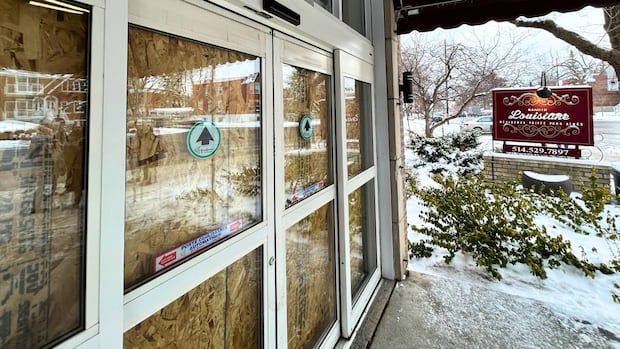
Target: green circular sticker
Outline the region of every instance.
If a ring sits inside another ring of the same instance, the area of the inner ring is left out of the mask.
[[[300,136],[305,140],[309,140],[311,139],[313,134],[313,130],[312,119],[310,115],[304,115],[299,122],[299,128]]]
[[[188,150],[193,157],[200,159],[206,159],[213,156],[219,148],[221,141],[221,136],[219,128],[212,122],[207,120],[203,120],[198,122],[192,126],[187,135],[186,142]]]

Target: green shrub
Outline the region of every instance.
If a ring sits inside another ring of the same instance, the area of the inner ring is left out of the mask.
[[[407,148],[412,150],[416,156],[413,163],[414,168],[426,167],[432,174],[445,174],[449,172],[447,167],[455,167],[457,173],[466,175],[479,173],[482,165],[482,152],[477,149],[479,143],[474,133],[470,132],[462,132],[440,137],[436,137],[428,138],[413,134]]]
[[[547,276],[546,269],[556,268],[564,264],[574,266],[590,277],[594,277],[594,272],[601,269],[610,270],[608,266],[598,266],[591,263],[585,258],[579,258],[572,251],[570,242],[561,236],[553,237],[549,235],[545,227],[536,226],[534,219],[540,212],[540,202],[531,199],[537,194],[522,190],[515,182],[502,185],[486,183],[481,176],[461,176],[456,178],[437,176],[433,179],[441,186],[437,188],[427,188],[409,187],[413,194],[419,198],[427,209],[422,212],[420,217],[425,224],[420,227],[413,226],[413,230],[430,238],[410,245],[411,255],[417,257],[430,257],[434,246],[446,249],[448,253],[444,257],[446,262],[450,263],[458,251],[472,256],[478,266],[485,268],[494,278],[501,279],[500,269],[508,265],[523,264],[527,265],[533,275],[543,279]],[[546,207],[546,201],[542,205]]]

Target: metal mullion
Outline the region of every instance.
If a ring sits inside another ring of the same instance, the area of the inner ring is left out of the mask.
[[[265,41],[265,57],[262,63],[264,73],[262,81],[263,91],[262,101],[263,153],[263,196],[267,213],[266,217],[268,225],[267,232],[267,242],[263,250],[263,323],[263,348],[271,348],[277,345],[276,267],[274,262],[276,257],[276,242],[274,232],[276,228],[275,215],[275,184],[273,180],[275,175],[274,142],[274,108],[274,92],[273,88],[274,82],[273,37],[269,32]]]
[[[336,199],[336,185],[331,185],[301,202],[286,210],[282,215],[283,225],[284,229],[288,229],[292,226],[327,204]]]
[[[206,260],[210,260],[213,256],[218,254],[223,251],[234,249],[235,244],[239,243],[246,235],[260,234],[267,230],[268,226],[266,222],[262,222],[240,233],[202,253],[186,261],[170,270],[165,272],[124,295],[124,304],[129,303],[160,287],[170,282],[170,280],[185,272],[189,272],[199,264],[203,263]]]
[[[124,308],[125,314],[123,324],[124,331],[127,331],[170,303],[190,291],[244,256],[260,247],[265,245],[267,238],[267,232],[265,230],[249,235],[243,235],[241,240],[236,243],[234,247],[234,253],[229,249],[219,250],[209,258],[194,266],[186,272],[177,274],[166,282],[154,288],[137,298],[125,303]]]
[[[336,117],[336,128],[337,170],[340,176],[337,176],[338,196],[338,210],[339,212],[338,227],[340,267],[340,279],[341,329],[343,337],[349,338],[353,328],[351,316],[352,305],[351,296],[350,244],[349,239],[349,218],[348,195],[347,187],[348,177],[346,138],[346,110],[344,90],[344,82],[343,51],[336,50],[334,56],[335,73]]]
[[[285,209],[284,196],[285,191],[284,178],[284,135],[283,96],[283,74],[282,59],[283,49],[282,41],[274,35],[273,42],[273,98],[274,140],[274,186],[275,230],[273,234],[275,238],[276,309],[277,339],[276,347],[281,348],[287,348],[288,341],[287,330],[287,297],[286,293],[287,289],[286,280],[286,238],[285,229],[283,224],[282,213]]]
[[[97,174],[102,174],[102,154],[103,136],[101,131],[103,127],[103,86],[104,82],[103,67],[104,48],[103,44],[104,36],[104,20],[105,12],[103,8],[94,6],[91,9],[91,66],[89,87],[90,95],[89,106],[90,114],[89,118],[88,153],[88,186],[87,190],[88,206],[86,228],[86,279],[85,330],[95,326],[99,321],[99,285],[101,217],[101,196],[103,191],[101,186],[102,176]]]
[[[124,252],[125,164],[126,142],[125,127],[118,127],[126,124],[126,100],[128,13],[128,0],[106,1],[104,33],[103,41],[105,50],[103,63],[104,77],[103,94],[102,155],[101,188],[101,218],[99,296],[99,340],[102,348],[120,348],[123,344],[123,334]]]
[[[375,166],[373,166],[356,175],[351,179],[347,183],[346,193],[349,195],[358,189],[372,180],[376,177],[376,170]]]

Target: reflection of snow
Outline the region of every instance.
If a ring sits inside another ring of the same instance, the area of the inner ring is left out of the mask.
[[[182,133],[187,133],[189,129],[181,128],[167,128],[161,127],[163,128],[154,128],[154,134],[158,136],[162,135],[166,135]]]
[[[297,121],[284,121],[284,126],[285,128],[294,127],[296,128],[299,127],[299,122]],[[318,119],[312,119],[311,123],[314,127],[316,125],[321,125],[321,121]]]
[[[315,147],[308,149],[294,149],[285,151],[285,155],[288,156],[303,156],[318,153],[327,153],[327,147],[325,146],[318,146],[320,147]]]
[[[30,130],[38,128],[39,125],[37,124],[24,121],[12,120],[2,120],[0,123],[0,132],[16,132]]]
[[[24,140],[0,140],[0,149],[8,149],[25,148],[29,148],[30,144],[30,141]]]

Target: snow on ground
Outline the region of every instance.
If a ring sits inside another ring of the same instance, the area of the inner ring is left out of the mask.
[[[579,270],[564,265],[558,269],[548,271],[548,279],[541,280],[530,274],[529,269],[523,265],[511,266],[500,270],[503,277],[502,281],[492,280],[484,270],[476,266],[474,260],[470,257],[459,253],[449,266],[443,260],[444,252],[437,248],[431,258],[416,259],[410,260],[409,269],[413,271],[452,279],[456,279],[502,293],[531,299],[545,304],[560,318],[574,326],[576,322],[581,326],[591,326],[595,329],[607,333],[606,337],[610,339],[611,345],[620,348],[620,305],[613,302],[611,295],[615,283],[620,285],[620,274],[605,275],[598,271],[595,279],[586,278]],[[537,224],[546,226],[552,236],[560,234],[571,241],[576,255],[581,256],[584,252],[592,263],[608,261],[614,257],[607,241],[594,235],[578,234],[559,224],[549,217],[541,215],[537,219]],[[417,198],[409,198],[407,210],[409,224],[422,225],[418,215],[424,208]],[[422,168],[416,171],[418,184],[422,186],[431,186],[438,185],[431,179],[427,170]],[[613,215],[620,215],[620,205],[610,204],[605,207]],[[408,237],[411,242],[422,240],[425,236],[409,231]],[[406,149],[406,163],[411,164],[414,155],[411,150]],[[411,121],[413,130],[419,132],[419,122]],[[451,129],[455,129],[454,125],[450,125]]]

